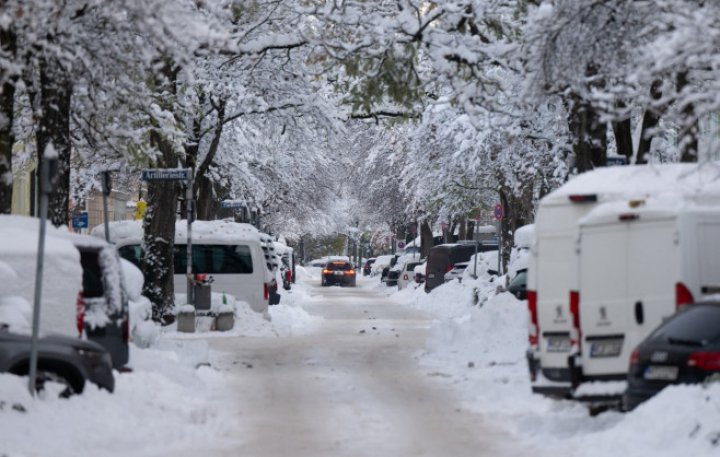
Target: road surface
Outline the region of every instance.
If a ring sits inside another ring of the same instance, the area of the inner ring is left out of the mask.
[[[232,404],[239,414],[241,448],[227,455],[275,457],[371,456],[375,457],[430,456],[497,456],[503,454],[501,444],[508,439],[505,432],[493,426],[490,419],[466,410],[461,403],[434,374],[419,366],[416,357],[422,350],[430,322],[429,316],[395,303],[369,287],[349,288],[322,288],[317,285],[310,292],[323,297],[303,307],[310,313],[324,317],[323,326],[309,335],[274,338],[234,338],[210,340],[211,348],[224,354],[213,364],[216,368],[233,373],[233,387],[239,394]]]

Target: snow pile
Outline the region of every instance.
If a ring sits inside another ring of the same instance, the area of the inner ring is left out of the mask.
[[[313,316],[307,313],[303,308],[295,306],[285,305],[281,304],[270,307],[269,311],[272,317],[272,324],[276,332],[280,336],[287,336],[303,334],[311,332],[319,327],[323,319],[318,316]]]
[[[32,315],[33,311],[30,303],[22,297],[12,296],[0,296],[0,325],[6,325],[10,331],[17,333],[22,333],[27,334],[31,332]]]
[[[610,455],[629,455],[665,457],[675,457],[679,455],[714,456],[720,452],[720,382],[703,386],[672,386],[629,413],[607,412],[595,417],[590,416],[586,407],[581,402],[552,400],[532,393],[525,358],[528,318],[526,304],[508,293],[494,294],[495,285],[482,278],[475,281],[452,282],[444,284],[427,294],[421,289],[408,288],[392,295],[393,299],[410,306],[432,312],[436,318],[431,327],[425,350],[420,357],[421,364],[428,369],[428,374],[448,384],[464,398],[469,408],[489,417],[509,430],[518,443],[539,450],[537,456],[578,455],[585,457],[606,457]],[[473,291],[479,291],[482,306],[473,305]]]
[[[92,384],[87,385],[83,394],[66,399],[59,399],[49,395],[44,400],[32,400],[26,390],[27,379],[5,374],[0,375],[0,428],[3,432],[1,454],[11,456],[53,455],[59,457],[74,457],[114,455],[176,455],[191,452],[204,452],[216,446],[229,448],[240,444],[236,442],[236,410],[226,407],[236,395],[227,376],[201,363],[207,361],[207,344],[203,342],[169,342],[161,349],[142,350],[132,347],[133,373],[116,374],[116,388],[113,394],[100,390]]]

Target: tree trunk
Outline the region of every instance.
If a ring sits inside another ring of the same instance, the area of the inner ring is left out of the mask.
[[[10,214],[12,206],[13,175],[12,164],[12,149],[15,142],[13,131],[15,82],[18,78],[8,74],[1,74],[3,83],[0,95],[0,214]],[[16,37],[12,31],[2,28],[0,32],[0,47],[2,54],[11,57],[16,55]]]
[[[681,129],[679,133],[680,147],[680,162],[697,162],[698,158],[698,143],[699,125],[696,117],[693,103],[687,103],[682,110],[684,117],[681,124]],[[677,91],[679,94],[689,82],[687,72],[682,72],[677,75]]]
[[[55,149],[58,159],[58,189],[49,195],[49,212],[48,217],[55,226],[67,225],[69,220],[70,172],[71,149],[70,128],[70,107],[73,87],[71,78],[63,69],[59,61],[53,59],[49,61],[43,58],[39,63],[40,83],[40,114],[36,134],[36,138],[38,158],[38,169],[41,169],[46,148],[51,145]]]
[[[504,186],[499,189],[500,201],[503,207],[504,212],[504,216],[501,221],[502,251],[502,257],[503,271],[506,271],[509,263],[511,250],[514,243],[514,233],[518,228],[530,223],[533,218],[533,187],[531,183],[522,188],[520,195],[515,195],[509,187]]]
[[[647,164],[647,157],[651,150],[651,145],[654,134],[651,134],[652,130],[658,126],[661,114],[660,114],[657,109],[650,107],[645,111],[642,122],[640,137],[637,154],[636,164]],[[662,80],[657,80],[652,83],[650,90],[651,97],[654,101],[658,101],[662,97],[662,93],[661,89],[662,85]]]
[[[463,216],[460,218],[459,225],[459,240],[464,240],[468,239],[467,232],[467,218]]]
[[[431,227],[427,221],[423,221],[420,225],[421,247],[421,257],[426,258],[429,254],[429,250],[434,246],[433,233]]]
[[[628,164],[632,163],[633,152],[632,129],[631,121],[629,118],[620,121],[614,122],[612,124],[618,154],[626,157],[626,163]]]
[[[575,166],[580,173],[591,170],[596,167],[607,165],[607,149],[606,126],[600,121],[600,117],[592,105],[576,96],[572,96],[568,116],[568,124],[573,140],[573,149],[576,159]]]
[[[174,181],[147,181],[147,209],[143,223],[144,234],[143,245],[143,257],[141,261],[141,268],[145,278],[143,293],[153,304],[152,314],[153,320],[164,323],[172,322],[171,314],[174,304],[174,259],[175,213],[177,203],[178,187]],[[161,168],[176,168],[178,161],[178,156],[172,145],[165,137],[160,126],[155,126],[150,135],[151,144],[160,152],[154,166]],[[176,80],[179,69],[168,62],[159,75],[155,75],[156,90],[158,94],[176,94]],[[173,110],[173,97],[163,95],[160,102],[162,107],[167,110]]]

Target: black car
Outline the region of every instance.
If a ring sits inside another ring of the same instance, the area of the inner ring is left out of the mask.
[[[338,260],[329,262],[326,264],[322,271],[322,276],[321,285],[324,286],[334,285],[349,286],[356,286],[356,273],[351,263],[344,261]]]
[[[690,305],[663,323],[646,338],[632,354],[628,376],[628,387],[623,399],[624,409],[631,410],[669,385],[701,383],[711,377],[720,378],[720,302],[708,302]]]
[[[371,258],[367,260],[363,266],[363,276],[369,276],[371,273],[372,266],[375,262],[376,258]]]
[[[384,281],[387,286],[397,286],[401,271],[398,265],[389,269],[385,277]]]
[[[102,346],[91,341],[57,335],[50,335],[39,338],[38,343],[38,363],[36,387],[38,391],[43,390],[46,382],[57,382],[66,386],[61,394],[63,397],[82,392],[87,380],[111,392],[114,388],[114,381],[111,356]],[[6,327],[0,327],[0,372],[13,374],[21,376],[28,376],[29,370],[31,336],[9,332]]]

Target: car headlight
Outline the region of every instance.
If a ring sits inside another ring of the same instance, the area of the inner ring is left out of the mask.
[[[80,357],[84,359],[84,361],[90,365],[105,364],[112,365],[112,360],[110,354],[106,352],[84,349],[76,348],[76,351]]]

